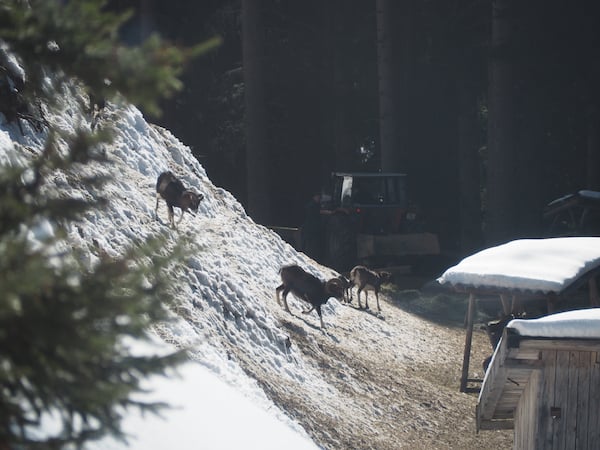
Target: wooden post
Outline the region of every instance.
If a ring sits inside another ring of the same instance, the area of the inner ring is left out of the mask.
[[[509,304],[509,302],[505,294],[500,294],[500,298],[503,310],[504,315],[509,315],[511,312],[511,308]]]
[[[473,328],[475,297],[472,293],[469,296],[467,313],[466,314],[466,332],[464,353],[461,379],[460,392],[467,392],[467,384],[469,369],[470,357],[472,340]]]
[[[515,315],[519,315],[523,313],[523,308],[522,303],[520,298],[513,294],[512,299],[511,314]]]

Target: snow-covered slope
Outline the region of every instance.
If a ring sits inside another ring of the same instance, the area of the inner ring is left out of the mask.
[[[277,409],[254,380],[247,375],[230,351],[232,347],[243,348],[247,358],[269,366],[293,379],[303,379],[302,360],[289,345],[288,337],[279,329],[268,304],[274,297],[274,288],[278,283],[278,270],[281,265],[294,262],[299,263],[323,277],[324,270],[297,253],[274,233],[252,221],[240,205],[228,192],[214,186],[188,148],[173,137],[167,130],[148,124],[134,106],[116,110],[108,107],[98,125],[110,124],[116,127],[115,141],[105,149],[112,165],[102,169],[111,172],[114,178],[103,193],[110,200],[106,209],[89,214],[84,221],[68,231],[74,244],[87,249],[92,260],[101,252],[118,255],[130,243],[158,233],[166,235],[170,246],[174,246],[183,235],[190,238],[197,248],[185,264],[177,269],[178,286],[174,313],[175,321],[155,331],[166,341],[180,347],[189,347],[193,359],[250,399],[252,403],[303,434],[301,428]],[[165,170],[171,170],[189,187],[205,196],[195,217],[187,213],[176,231],[168,226],[166,204],[161,201],[158,212],[159,220],[155,219],[155,187],[158,174]],[[24,123],[24,136],[15,124],[4,124],[0,131],[0,164],[14,164],[23,160],[25,147],[34,152],[41,150],[44,138]],[[74,125],[86,125],[84,116],[72,119],[77,106],[65,98],[65,114],[49,118],[62,130],[73,131]],[[82,196],[90,195],[85,186],[72,185],[69,189]],[[335,304],[324,307],[325,320],[334,312]],[[162,398],[179,406],[185,398]],[[56,179],[56,183],[64,188],[68,180]],[[198,369],[184,368],[185,373],[199,373]],[[212,379],[205,373],[203,381]],[[223,443],[230,442],[225,433]],[[15,153],[13,143],[19,144]],[[263,438],[268,445],[268,435]]]
[[[317,314],[302,315],[300,300],[288,297],[292,314],[286,312],[275,302],[275,287],[280,283],[278,272],[282,265],[296,263],[323,279],[335,274],[289,246],[270,230],[253,222],[231,194],[213,184],[190,150],[165,129],[148,124],[135,107],[107,107],[97,126],[113,125],[117,131],[114,142],[104,148],[113,165],[98,167],[93,170],[110,170],[115,177],[101,194],[110,199],[106,208],[89,214],[84,221],[67,231],[74,244],[88,249],[91,262],[101,253],[118,254],[130,243],[157,234],[165,236],[170,249],[180,242],[191,242],[194,250],[186,262],[175,269],[177,285],[171,310],[174,320],[153,330],[167,344],[190,349],[192,361],[182,369],[183,379],[150,379],[154,399],[165,400],[177,407],[164,421],[132,416],[124,426],[133,436],[130,448],[147,450],[168,448],[240,448],[239,441],[246,442],[245,448],[315,448],[363,448],[393,449],[404,448],[493,448],[507,442],[504,436],[497,437],[494,445],[481,445],[482,436],[474,434],[473,408],[476,400],[460,394],[457,388],[464,332],[425,321],[393,306],[382,296],[382,313],[360,310],[331,299],[323,309],[326,331],[321,331]],[[158,173],[170,169],[189,187],[206,196],[195,216],[186,214],[177,231],[168,227],[166,204],[159,204],[159,221],[155,217],[155,185]],[[39,151],[44,140],[24,123],[24,136],[16,126],[0,122],[0,165],[17,164],[28,154]],[[79,112],[68,96],[64,96],[63,114],[47,118],[68,132],[76,126],[90,126],[90,118]],[[52,182],[81,196],[93,195],[79,182],[56,177]],[[123,449],[122,444],[104,440],[97,448]]]

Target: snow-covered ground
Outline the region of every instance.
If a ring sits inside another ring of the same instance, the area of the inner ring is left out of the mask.
[[[194,243],[194,254],[174,273],[179,282],[172,322],[154,330],[162,339],[174,346],[190,348],[192,360],[182,368],[179,377],[151,379],[152,399],[166,401],[176,407],[163,413],[163,418],[132,415],[125,424],[125,430],[133,436],[130,448],[151,449],[178,448],[239,448],[242,441],[246,448],[293,448],[316,448],[300,425],[273,404],[255,380],[249,376],[227,349],[232,346],[243,348],[247,358],[255,360],[285,374],[290,379],[303,380],[305,375],[302,360],[269,310],[267,303],[273,301],[280,265],[298,263],[322,278],[331,271],[319,266],[294,250],[271,231],[254,223],[241,206],[229,193],[213,185],[190,151],[166,130],[148,124],[136,108],[107,109],[99,125],[110,123],[117,129],[114,142],[105,149],[113,165],[101,168],[115,177],[103,193],[110,200],[107,208],[90,214],[68,232],[73,244],[88,249],[91,263],[102,252],[117,255],[130,243],[158,233],[168,236],[168,245],[172,247],[185,235]],[[196,215],[186,214],[177,231],[168,226],[166,204],[160,202],[157,221],[154,214],[156,178],[163,170],[171,170],[189,187],[205,196]],[[21,164],[31,151],[40,152],[44,139],[25,123],[23,136],[16,124],[7,124],[1,117],[0,136],[0,165]],[[63,108],[70,113],[50,117],[61,130],[73,132],[76,124],[85,123],[85,115],[75,119],[71,113],[78,109],[71,98],[65,96]],[[59,189],[68,189],[71,195],[85,197],[90,195],[84,186],[69,186],[67,180],[57,177],[54,181]],[[52,232],[47,222],[30,233],[32,244]],[[339,304],[334,301],[324,308],[325,322],[334,313]],[[100,443],[98,448],[126,448],[122,443],[109,441]],[[297,301],[290,298],[290,306],[299,309]],[[232,420],[236,423],[235,432],[230,431]]]
[[[109,437],[89,446],[90,449],[105,450],[114,450],[127,448],[140,449],[168,449],[187,450],[210,449],[214,450],[247,449],[257,449],[274,450],[286,449],[297,450],[318,448],[297,425],[282,417],[282,413],[273,405],[265,402],[262,395],[244,395],[237,389],[221,380],[215,373],[199,364],[191,362],[178,369],[178,376],[170,378],[155,377],[148,382],[146,387],[151,390],[152,394],[143,396],[144,400],[170,402],[170,409],[159,415],[142,415],[137,411],[132,411],[124,423],[124,430],[130,437],[129,447]]]

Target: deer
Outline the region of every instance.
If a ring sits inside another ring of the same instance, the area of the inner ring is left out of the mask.
[[[384,271],[377,272],[369,269],[364,266],[360,265],[353,268],[350,273],[350,282],[354,285],[358,287],[357,296],[359,309],[361,309],[360,295],[363,290],[365,290],[365,308],[369,310],[368,301],[368,291],[371,290],[375,292],[378,311],[381,311],[378,295],[382,284],[391,282],[391,273]]]
[[[512,313],[503,316],[496,320],[486,322],[481,328],[485,331],[492,347],[492,352],[494,352],[503,334],[504,330],[510,321],[516,318],[521,318],[525,317],[525,314],[512,314]],[[485,373],[493,357],[493,353],[483,361],[482,366]]]
[[[343,299],[345,303],[352,303],[352,289],[353,285],[351,281],[344,275],[341,274],[334,278],[329,281],[339,284],[344,293]]]
[[[335,278],[329,280],[325,282],[316,277],[297,265],[288,265],[280,268],[279,273],[282,283],[276,289],[276,299],[279,305],[283,305],[286,311],[291,314],[287,301],[287,295],[291,292],[298,298],[310,304],[310,308],[302,311],[305,315],[314,310],[316,310],[320,320],[321,328],[325,328],[322,316],[321,306],[326,303],[332,297],[339,299],[344,297],[344,290]]]
[[[175,177],[172,172],[167,171],[161,173],[158,178],[156,185],[156,200],[155,215],[158,220],[158,207],[160,198],[164,199],[168,208],[168,212],[169,222],[172,228],[176,228],[174,221],[174,207],[181,208],[181,215],[176,224],[180,223],[186,210],[197,211],[199,204],[204,198],[203,194],[194,192],[186,188],[180,180]]]

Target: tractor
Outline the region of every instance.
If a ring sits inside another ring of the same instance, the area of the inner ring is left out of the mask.
[[[322,197],[322,214],[325,224],[325,247],[324,263],[339,271],[346,271],[356,264],[382,267],[396,265],[413,266],[421,259],[441,253],[437,235],[427,231],[417,206],[410,202],[407,195],[406,175],[401,173],[334,172],[331,177],[331,195]]]

